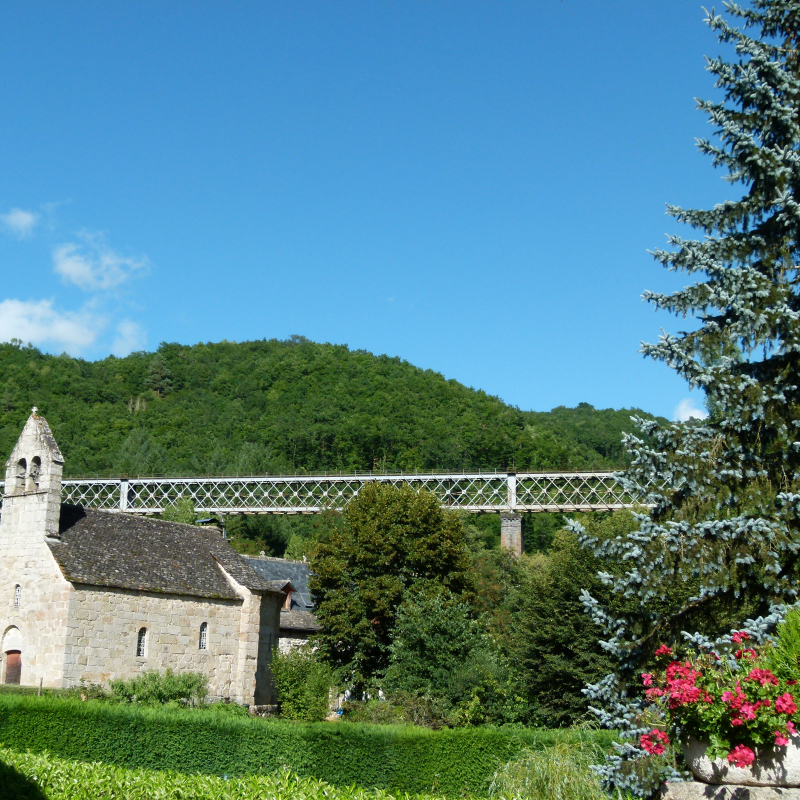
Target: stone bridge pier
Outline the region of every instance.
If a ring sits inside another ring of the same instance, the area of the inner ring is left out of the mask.
[[[523,551],[522,522],[522,518],[520,514],[513,512],[503,512],[500,514],[501,522],[501,548],[508,550],[516,557],[521,556]]]

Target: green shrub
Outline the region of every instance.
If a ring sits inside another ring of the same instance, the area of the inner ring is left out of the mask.
[[[309,722],[322,721],[329,712],[329,697],[333,682],[332,672],[329,666],[321,662],[309,646],[291,648],[284,654],[275,649],[272,656],[271,669],[276,689],[281,715],[288,719]]]
[[[60,758],[108,763],[122,767],[166,770],[222,776],[273,773],[285,765],[300,776],[318,778],[336,786],[356,785],[394,792],[434,792],[452,799],[467,795],[486,796],[494,772],[525,748],[538,749],[577,739],[574,731],[479,728],[432,730],[407,726],[356,725],[345,722],[311,724],[230,716],[201,709],[158,707],[45,697],[0,695],[0,743],[17,750],[47,751]],[[602,731],[591,736],[608,748],[615,733]]]
[[[160,517],[164,520],[188,524],[194,524],[197,517],[192,500],[189,498],[178,498],[173,506],[169,506],[161,513]]]
[[[450,725],[449,710],[443,699],[423,694],[398,692],[385,699],[372,699],[365,701],[350,701],[343,704],[344,717],[348,721],[353,722],[379,724],[399,724],[421,726],[436,730]]]
[[[161,705],[174,702],[181,702],[194,705],[203,702],[208,693],[207,678],[202,673],[192,672],[174,673],[169,667],[163,674],[155,670],[141,672],[138,676],[127,680],[113,680],[110,684],[112,695],[116,698],[124,701],[149,705]]]
[[[350,787],[338,790],[314,778],[301,778],[283,769],[273,775],[224,778],[139,769],[131,770],[104,764],[75,762],[56,758],[48,754],[17,753],[0,747],[0,792],[0,796],[22,800],[104,800],[109,797],[130,800],[262,800],[267,797],[273,800],[391,800],[391,796],[381,791],[371,791]]]
[[[599,800],[608,800],[608,795],[602,790],[599,779],[590,769],[590,765],[603,755],[590,743],[562,741],[551,747],[539,751],[525,750],[495,773],[490,789],[492,796],[509,800]]]
[[[764,665],[780,678],[786,680],[800,680],[800,607],[789,612],[776,631],[777,637],[771,646],[766,649],[763,659]]]

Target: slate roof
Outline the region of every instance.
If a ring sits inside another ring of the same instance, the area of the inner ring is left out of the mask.
[[[311,632],[318,630],[319,626],[313,613],[314,606],[308,585],[310,571],[307,563],[271,557],[259,556],[261,557],[245,557],[253,569],[266,580],[275,581],[284,584],[289,581],[293,588],[291,610],[281,610],[280,619],[280,631],[289,630]]]
[[[314,606],[308,585],[310,571],[307,562],[289,560],[272,557],[262,556],[258,557],[244,557],[256,572],[266,580],[281,581],[290,581],[295,591],[292,596],[292,609],[296,607],[300,610],[312,610]]]
[[[292,630],[312,632],[320,629],[321,627],[312,613],[306,611],[296,610],[293,606],[292,610],[286,611],[282,610],[280,616],[280,631]]]
[[[220,535],[218,529],[201,527],[132,515],[99,511],[63,504],[61,508],[59,540],[48,539],[49,547],[67,580],[82,584],[211,598],[234,599],[240,598],[221,571],[219,565],[237,582],[254,591],[279,592],[275,584],[263,578]]]

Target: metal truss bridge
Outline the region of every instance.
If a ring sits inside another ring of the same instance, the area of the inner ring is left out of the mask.
[[[520,473],[502,472],[465,472],[433,474],[376,474],[244,477],[182,478],[134,478],[66,480],[62,482],[63,502],[104,510],[143,514],[159,514],[183,499],[190,499],[197,514],[312,514],[330,510],[342,510],[366,483],[407,484],[432,491],[445,507],[476,513],[573,512],[620,510],[636,502],[625,494],[611,472]]]

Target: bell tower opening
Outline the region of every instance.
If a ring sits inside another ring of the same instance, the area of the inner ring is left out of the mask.
[[[25,483],[25,478],[27,471],[27,463],[25,458],[21,458],[16,462],[12,487],[12,493],[19,493],[24,491]]]

